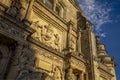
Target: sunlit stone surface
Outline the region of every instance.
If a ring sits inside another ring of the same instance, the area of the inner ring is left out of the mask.
[[[87,20],[80,8],[77,1],[75,0],[0,0],[0,80],[116,80],[115,72],[114,67],[115,69],[115,65],[113,57],[107,55],[104,44],[100,42],[99,37],[95,35],[92,29],[92,25],[90,21]]]

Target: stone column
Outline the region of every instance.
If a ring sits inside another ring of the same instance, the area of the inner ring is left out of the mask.
[[[15,56],[13,58],[13,62],[11,63],[11,67],[8,74],[6,78],[7,80],[12,79],[10,80],[15,80],[19,72],[19,58],[21,54],[23,47],[24,46],[20,43],[18,43],[14,52]]]

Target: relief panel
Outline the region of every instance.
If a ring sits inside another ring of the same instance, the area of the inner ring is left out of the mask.
[[[71,60],[71,63],[72,67],[73,67],[82,71],[85,72],[86,68],[84,63],[79,61],[73,60]]]
[[[45,44],[46,45],[53,48],[58,51],[61,51],[62,49],[63,44],[62,35],[63,33],[60,29],[56,28],[57,27],[46,22],[41,19],[34,19],[36,20],[32,20],[31,28],[32,28],[36,31],[32,36],[34,39]]]
[[[63,80],[63,73],[62,69],[63,67],[63,63],[62,59],[58,58],[57,56],[53,55],[48,52],[43,50],[43,49],[38,48],[34,46],[33,46],[36,52],[35,57],[36,55],[35,68],[38,72],[39,71],[42,69],[43,70],[47,72],[45,73],[47,73],[51,76],[56,80]]]

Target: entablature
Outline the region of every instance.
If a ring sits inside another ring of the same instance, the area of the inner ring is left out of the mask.
[[[2,11],[0,11],[0,33],[8,37],[15,39],[16,41],[20,41],[24,43],[25,42],[27,42],[24,40],[27,40],[28,36],[32,34],[33,32],[34,34],[34,30],[26,25],[22,22],[18,20],[15,19],[6,13]]]

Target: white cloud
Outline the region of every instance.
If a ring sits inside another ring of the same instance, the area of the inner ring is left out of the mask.
[[[105,38],[106,37],[106,33],[101,33],[100,36]]]
[[[97,35],[98,34],[100,35],[98,36],[105,37],[104,31],[103,33],[102,31],[102,27],[104,26],[101,26],[107,23],[109,23],[113,20],[110,19],[110,13],[112,9],[113,8],[106,6],[109,4],[107,3],[100,3],[99,1],[93,0],[78,0],[82,9],[86,16],[94,25],[94,29]]]

